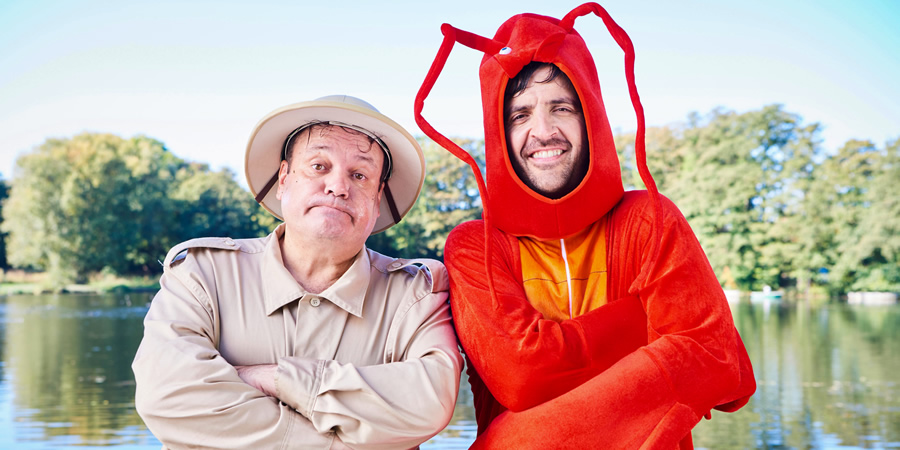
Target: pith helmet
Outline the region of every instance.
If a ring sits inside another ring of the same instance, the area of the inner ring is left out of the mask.
[[[255,127],[249,139],[245,157],[245,172],[249,188],[257,201],[267,210],[279,219],[283,220],[280,201],[276,197],[276,190],[272,189],[277,182],[277,177],[288,137],[299,133],[304,127],[319,123],[324,123],[351,128],[368,135],[380,145],[385,153],[384,164],[390,164],[392,169],[383,190],[379,216],[373,228],[373,234],[384,230],[399,222],[413,206],[423,186],[425,170],[424,155],[416,140],[401,126],[381,113],[372,105],[358,98],[345,95],[332,95],[279,108],[266,115]]]

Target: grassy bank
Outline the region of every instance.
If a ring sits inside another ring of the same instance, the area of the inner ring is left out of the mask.
[[[84,284],[70,284],[61,288],[51,286],[46,273],[38,272],[30,272],[18,270],[0,271],[0,295],[27,294],[40,294],[57,292],[70,293],[99,293],[122,292],[154,292],[159,289],[158,277],[132,276],[125,277],[102,273],[95,274],[89,277],[88,282]]]

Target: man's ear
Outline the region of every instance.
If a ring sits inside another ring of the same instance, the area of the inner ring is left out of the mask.
[[[281,200],[284,188],[285,180],[289,172],[290,166],[287,160],[282,160],[280,166],[278,176],[278,180],[276,194],[276,199]]]
[[[380,216],[381,212],[380,211],[380,204],[382,200],[384,193],[385,186],[387,185],[387,181],[381,183],[381,187],[378,192],[375,201],[374,210],[376,214],[376,219]]]

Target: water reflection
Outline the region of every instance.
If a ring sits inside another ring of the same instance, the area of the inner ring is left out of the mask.
[[[103,296],[56,295],[52,296],[11,296],[6,299],[0,312],[1,340],[5,370],[3,374],[4,404],[11,400],[13,412],[11,427],[4,420],[0,444],[13,443],[20,445],[31,443],[67,445],[107,445],[147,442],[148,438],[142,422],[133,407],[134,384],[130,363],[142,333],[142,322],[149,296]]]
[[[695,446],[704,448],[795,448],[900,447],[900,306],[874,307],[840,305],[758,305],[746,303],[733,306],[734,317],[755,367],[759,390],[744,409],[735,414],[714,413],[712,421],[704,421],[694,431]],[[142,334],[142,321],[150,295],[108,296],[12,296],[0,299],[0,448],[36,448],[82,446],[111,446],[135,448],[159,448],[159,444],[146,429],[133,407],[134,384],[130,364]],[[474,438],[475,419],[468,384],[463,385],[451,425],[422,448],[467,448]]]
[[[802,303],[796,305],[763,305],[739,304],[734,312],[735,321],[753,362],[759,389],[745,409],[733,414],[714,413],[713,421],[701,423],[695,430],[695,446],[714,448],[789,448],[900,447],[900,358],[897,350],[900,345],[900,306],[877,307],[851,306],[840,304],[815,307]]]

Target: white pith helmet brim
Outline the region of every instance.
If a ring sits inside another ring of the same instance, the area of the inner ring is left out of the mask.
[[[285,140],[290,133],[301,126],[312,122],[335,121],[361,128],[380,138],[387,146],[391,154],[393,170],[380,203],[380,214],[374,226],[372,234],[386,230],[395,224],[388,201],[385,197],[387,190],[391,193],[400,218],[404,217],[413,206],[423,186],[425,173],[424,155],[416,140],[401,126],[381,113],[370,104],[355,97],[343,95],[331,95],[311,101],[298,103],[279,108],[265,116],[254,128],[249,140],[245,156],[245,173],[251,193],[255,198],[263,190],[280,168],[282,151]],[[283,220],[280,200],[276,199],[277,186],[272,186],[258,202],[278,219]]]

